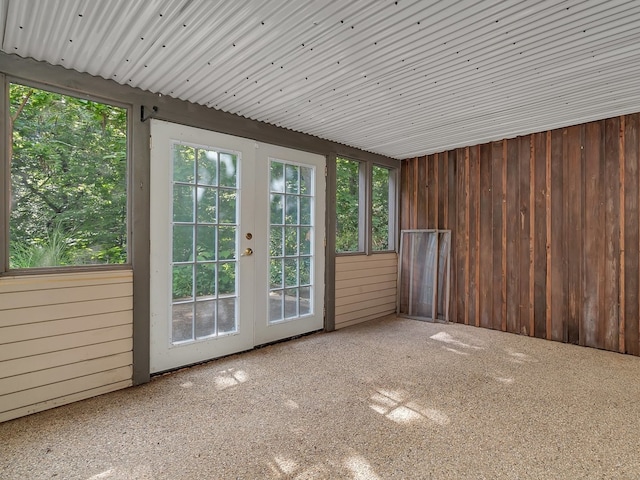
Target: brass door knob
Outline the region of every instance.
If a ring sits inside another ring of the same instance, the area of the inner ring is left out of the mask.
[[[246,248],[244,252],[244,253],[241,254],[241,256],[251,256],[253,254],[253,250],[250,248]]]

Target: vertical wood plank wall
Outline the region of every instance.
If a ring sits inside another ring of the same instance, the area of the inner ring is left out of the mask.
[[[8,277],[0,278],[0,422],[129,386],[132,384],[133,277],[131,271],[119,271]]]
[[[639,166],[639,113],[406,160],[402,163],[400,223],[402,229],[430,228],[451,229],[452,235],[451,319],[456,322],[636,355],[640,355],[639,328],[640,249]]]
[[[397,253],[380,253],[367,256],[363,255],[343,256],[336,257],[335,310],[335,329],[342,328],[396,312]]]

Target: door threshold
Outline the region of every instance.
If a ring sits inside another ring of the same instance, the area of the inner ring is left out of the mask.
[[[161,372],[157,372],[150,374],[151,379],[164,376],[169,375],[198,366],[201,366],[231,357],[244,354],[249,352],[267,347],[273,345],[286,342],[304,337],[323,332],[323,329],[319,329],[290,337],[269,342],[259,345],[257,345],[251,348],[230,354],[217,357],[170,369]]]

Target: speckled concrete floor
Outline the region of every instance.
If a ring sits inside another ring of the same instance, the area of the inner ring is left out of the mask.
[[[411,320],[389,318],[328,334],[316,334],[157,378],[149,384],[0,424],[0,477],[4,479],[310,479],[314,478],[379,479],[481,479],[640,478],[640,358],[457,325],[430,324]]]

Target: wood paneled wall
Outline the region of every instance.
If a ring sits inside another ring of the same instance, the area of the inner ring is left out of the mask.
[[[0,422],[126,387],[132,384],[133,279],[131,270],[110,271],[4,277],[0,279]]]
[[[335,329],[341,328],[384,316],[394,312],[396,308],[397,267],[398,261],[396,253],[380,253],[371,255],[349,255],[336,257],[335,307]]]
[[[403,161],[401,185],[401,229],[436,228],[453,230],[452,248],[451,319],[456,322],[632,354],[640,355],[639,330],[640,215],[639,202],[639,113],[431,155]]]

